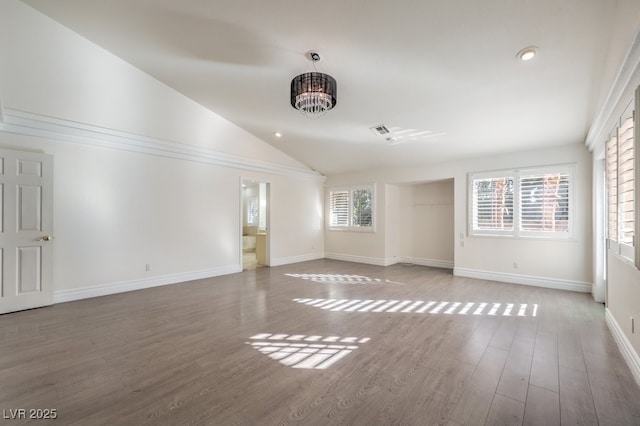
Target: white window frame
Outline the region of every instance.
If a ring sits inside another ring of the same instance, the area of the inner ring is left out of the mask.
[[[376,204],[377,198],[374,184],[368,184],[366,185],[362,185],[344,186],[328,188],[327,195],[327,226],[330,231],[341,231],[364,232],[376,232]],[[358,226],[353,224],[353,193],[360,190],[369,190],[371,193],[371,226]],[[348,192],[348,223],[345,225],[331,225],[331,219],[332,215],[331,208],[331,201],[332,193],[336,192]]]
[[[574,239],[575,205],[575,165],[571,164],[554,165],[488,172],[468,173],[468,235],[473,236],[491,236],[511,238],[528,238],[562,240],[569,240]],[[568,223],[566,231],[539,231],[522,229],[522,208],[521,179],[531,176],[542,175],[547,174],[568,174],[568,180]],[[474,212],[476,208],[474,196],[474,181],[486,179],[498,179],[504,177],[513,179],[514,184],[513,193],[513,229],[478,229],[474,228],[475,220]]]

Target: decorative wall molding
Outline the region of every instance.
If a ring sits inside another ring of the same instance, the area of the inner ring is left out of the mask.
[[[334,253],[326,253],[325,256],[327,259],[338,260],[356,263],[360,263],[373,265],[380,266],[389,266],[394,264],[398,262],[398,258],[387,259],[383,258],[379,258],[360,256],[346,254]]]
[[[325,257],[324,253],[313,253],[309,254],[302,255],[289,257],[271,259],[270,266],[279,266],[308,261],[323,259]]]
[[[618,346],[630,369],[637,384],[640,386],[640,357],[627,338],[624,332],[608,308],[605,308],[605,317],[606,323],[612,334]]]
[[[104,284],[83,288],[54,291],[53,304],[102,296],[167,285],[181,283],[194,280],[208,278],[225,275],[242,272],[241,264],[186,273],[168,275]]]
[[[516,284],[571,291],[578,292],[591,293],[593,284],[585,282],[524,275],[512,274],[455,267],[453,275],[465,277]]]
[[[626,105],[621,105],[624,96],[629,94],[632,98],[636,87],[640,82],[640,31],[638,31],[625,57],[603,106],[593,122],[588,132],[586,139],[586,146],[592,151],[596,149],[598,145],[604,143],[608,133],[613,127],[612,120],[616,119],[622,114],[622,110]]]
[[[12,109],[4,108],[0,118],[0,131],[10,133],[58,140],[63,142],[94,146],[172,158],[209,164],[254,172],[273,174],[296,178],[310,179],[324,181],[325,177],[318,173],[309,169],[292,167],[223,153],[205,148],[143,136],[121,131]]]
[[[423,266],[439,268],[448,269],[454,269],[454,262],[450,261],[431,259],[421,258],[407,257],[402,259],[402,261],[408,263]]]

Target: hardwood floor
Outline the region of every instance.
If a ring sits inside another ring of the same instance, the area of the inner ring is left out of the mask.
[[[455,277],[449,271],[410,265],[380,267],[325,260],[319,260],[86,300],[0,316],[0,422],[10,424],[103,425],[287,425],[391,425],[544,425],[563,424],[640,425],[640,391],[605,324],[603,306],[592,301],[591,295]],[[8,420],[9,415],[20,409],[56,409],[56,420]]]

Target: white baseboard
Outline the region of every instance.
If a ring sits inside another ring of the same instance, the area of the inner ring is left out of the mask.
[[[272,258],[270,261],[270,266],[279,266],[308,261],[323,259],[325,257],[324,253],[313,253],[309,254],[302,255],[280,258]]]
[[[592,284],[585,282],[524,275],[512,274],[455,267],[454,270],[454,275],[459,276],[486,280],[541,287],[578,292],[592,293]]]
[[[605,317],[606,323],[612,334],[637,383],[640,387],[640,357],[631,344],[616,320],[608,308],[605,311]]]
[[[224,267],[186,273],[174,274],[113,283],[105,284],[83,288],[75,289],[54,291],[53,300],[54,304],[90,298],[143,289],[201,279],[242,272],[242,267],[239,265]]]
[[[439,268],[448,269],[454,269],[454,261],[449,261],[433,259],[407,257],[402,259],[402,261],[408,263],[423,266]]]
[[[394,264],[398,262],[397,258],[386,259],[384,258],[377,258],[336,253],[326,253],[325,258],[334,260],[338,260],[350,262],[367,264],[379,266],[389,266]]]

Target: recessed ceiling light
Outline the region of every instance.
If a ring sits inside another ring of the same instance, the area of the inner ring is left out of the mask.
[[[537,48],[532,46],[531,47],[527,47],[518,52],[517,57],[519,59],[526,62],[532,60],[537,54]]]
[[[281,138],[283,136],[281,132],[275,132],[274,135],[277,138]]]

